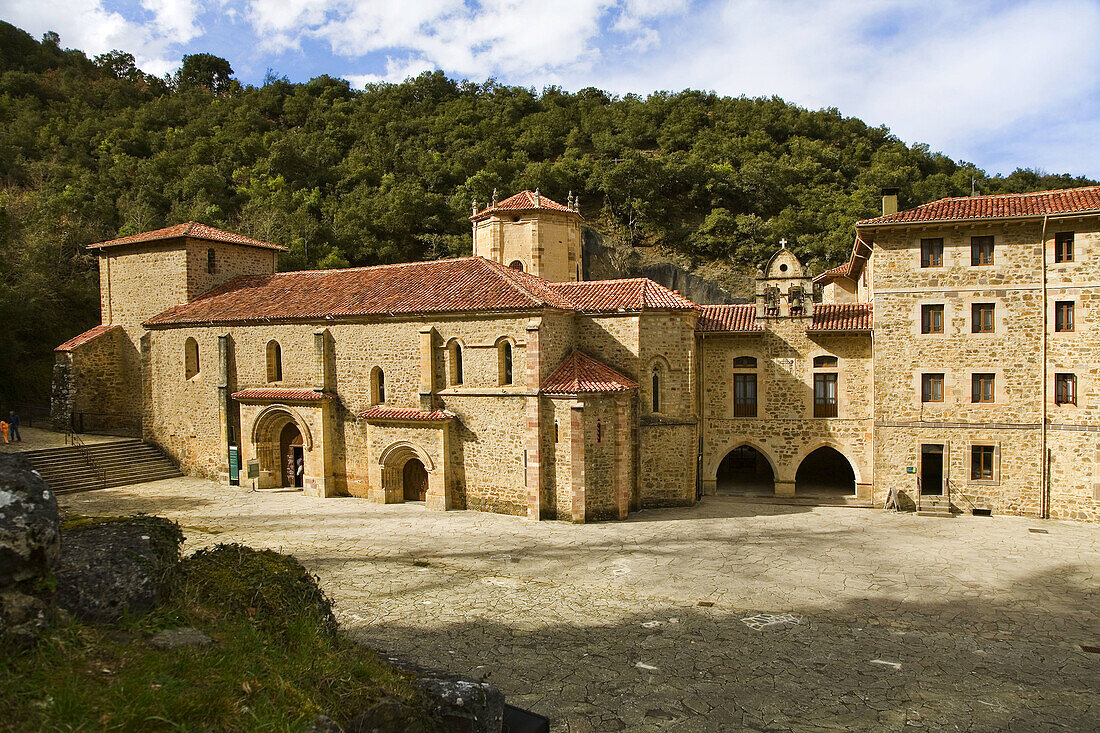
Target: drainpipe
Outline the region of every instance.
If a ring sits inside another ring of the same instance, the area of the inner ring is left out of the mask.
[[[1048,403],[1047,384],[1048,380],[1047,347],[1048,314],[1047,291],[1046,234],[1048,223],[1048,215],[1044,215],[1040,244],[1042,284],[1042,311],[1041,374],[1042,380],[1041,401],[1040,482],[1040,518],[1049,518],[1049,475],[1047,453],[1047,437]]]

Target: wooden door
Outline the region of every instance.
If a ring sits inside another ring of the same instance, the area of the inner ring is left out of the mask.
[[[426,470],[421,461],[415,458],[411,458],[406,463],[403,469],[403,498],[407,501],[425,501],[426,495],[428,478]]]

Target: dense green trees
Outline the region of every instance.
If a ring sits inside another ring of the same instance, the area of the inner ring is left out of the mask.
[[[775,99],[730,98],[697,91],[614,98],[592,87],[573,93],[451,80],[439,72],[354,92],[344,80],[324,76],[296,85],[270,72],[261,87],[241,86],[226,60],[207,54],[186,56],[178,73],[164,80],[142,73],[130,54],[118,50],[89,60],[81,51],[63,49],[55,35],[39,42],[12,26],[0,22],[0,318],[0,356],[8,378],[0,381],[0,401],[46,399],[52,346],[98,322],[95,264],[83,248],[89,243],[192,219],[286,245],[283,269],[362,265],[469,253],[469,203],[534,187],[560,200],[572,189],[589,224],[620,244],[657,247],[693,262],[725,260],[734,268],[755,268],[783,236],[803,259],[818,269],[841,262],[850,247],[853,221],[877,213],[880,186],[900,186],[902,206],[970,192],[972,176],[983,193],[1087,184],[1088,180],[1019,171],[1003,179],[899,139],[833,110],[808,111]]]

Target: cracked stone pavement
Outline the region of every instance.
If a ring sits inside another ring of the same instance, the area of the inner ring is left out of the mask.
[[[707,497],[696,508],[645,510],[622,522],[577,525],[463,511],[434,513],[417,504],[377,505],[353,498],[318,500],[288,491],[250,492],[193,477],[60,497],[66,510],[91,515],[145,512],[170,517],[184,526],[187,551],[225,541],[291,552],[322,580],[344,628],[359,641],[416,662],[486,679],[504,690],[509,702],[549,716],[554,732],[920,729],[960,731],[1100,730],[1100,654],[1085,653],[1080,644],[1100,646],[1100,526],[1010,517],[934,518],[862,509],[753,504],[726,497]]]

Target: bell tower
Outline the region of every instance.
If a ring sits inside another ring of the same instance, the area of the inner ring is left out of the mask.
[[[563,205],[544,196],[537,190],[524,191],[498,202],[494,191],[493,199],[486,208],[479,210],[477,202],[473,202],[473,212],[470,218],[473,228],[473,254],[557,282],[578,281],[582,279],[581,256],[581,227],[583,220],[579,212],[579,200],[570,193],[567,205]]]
[[[787,243],[785,239],[780,239],[780,248],[769,260],[764,270],[758,270],[756,277],[756,290],[757,318],[789,317],[794,318],[812,316],[813,285],[795,254],[786,248]]]

